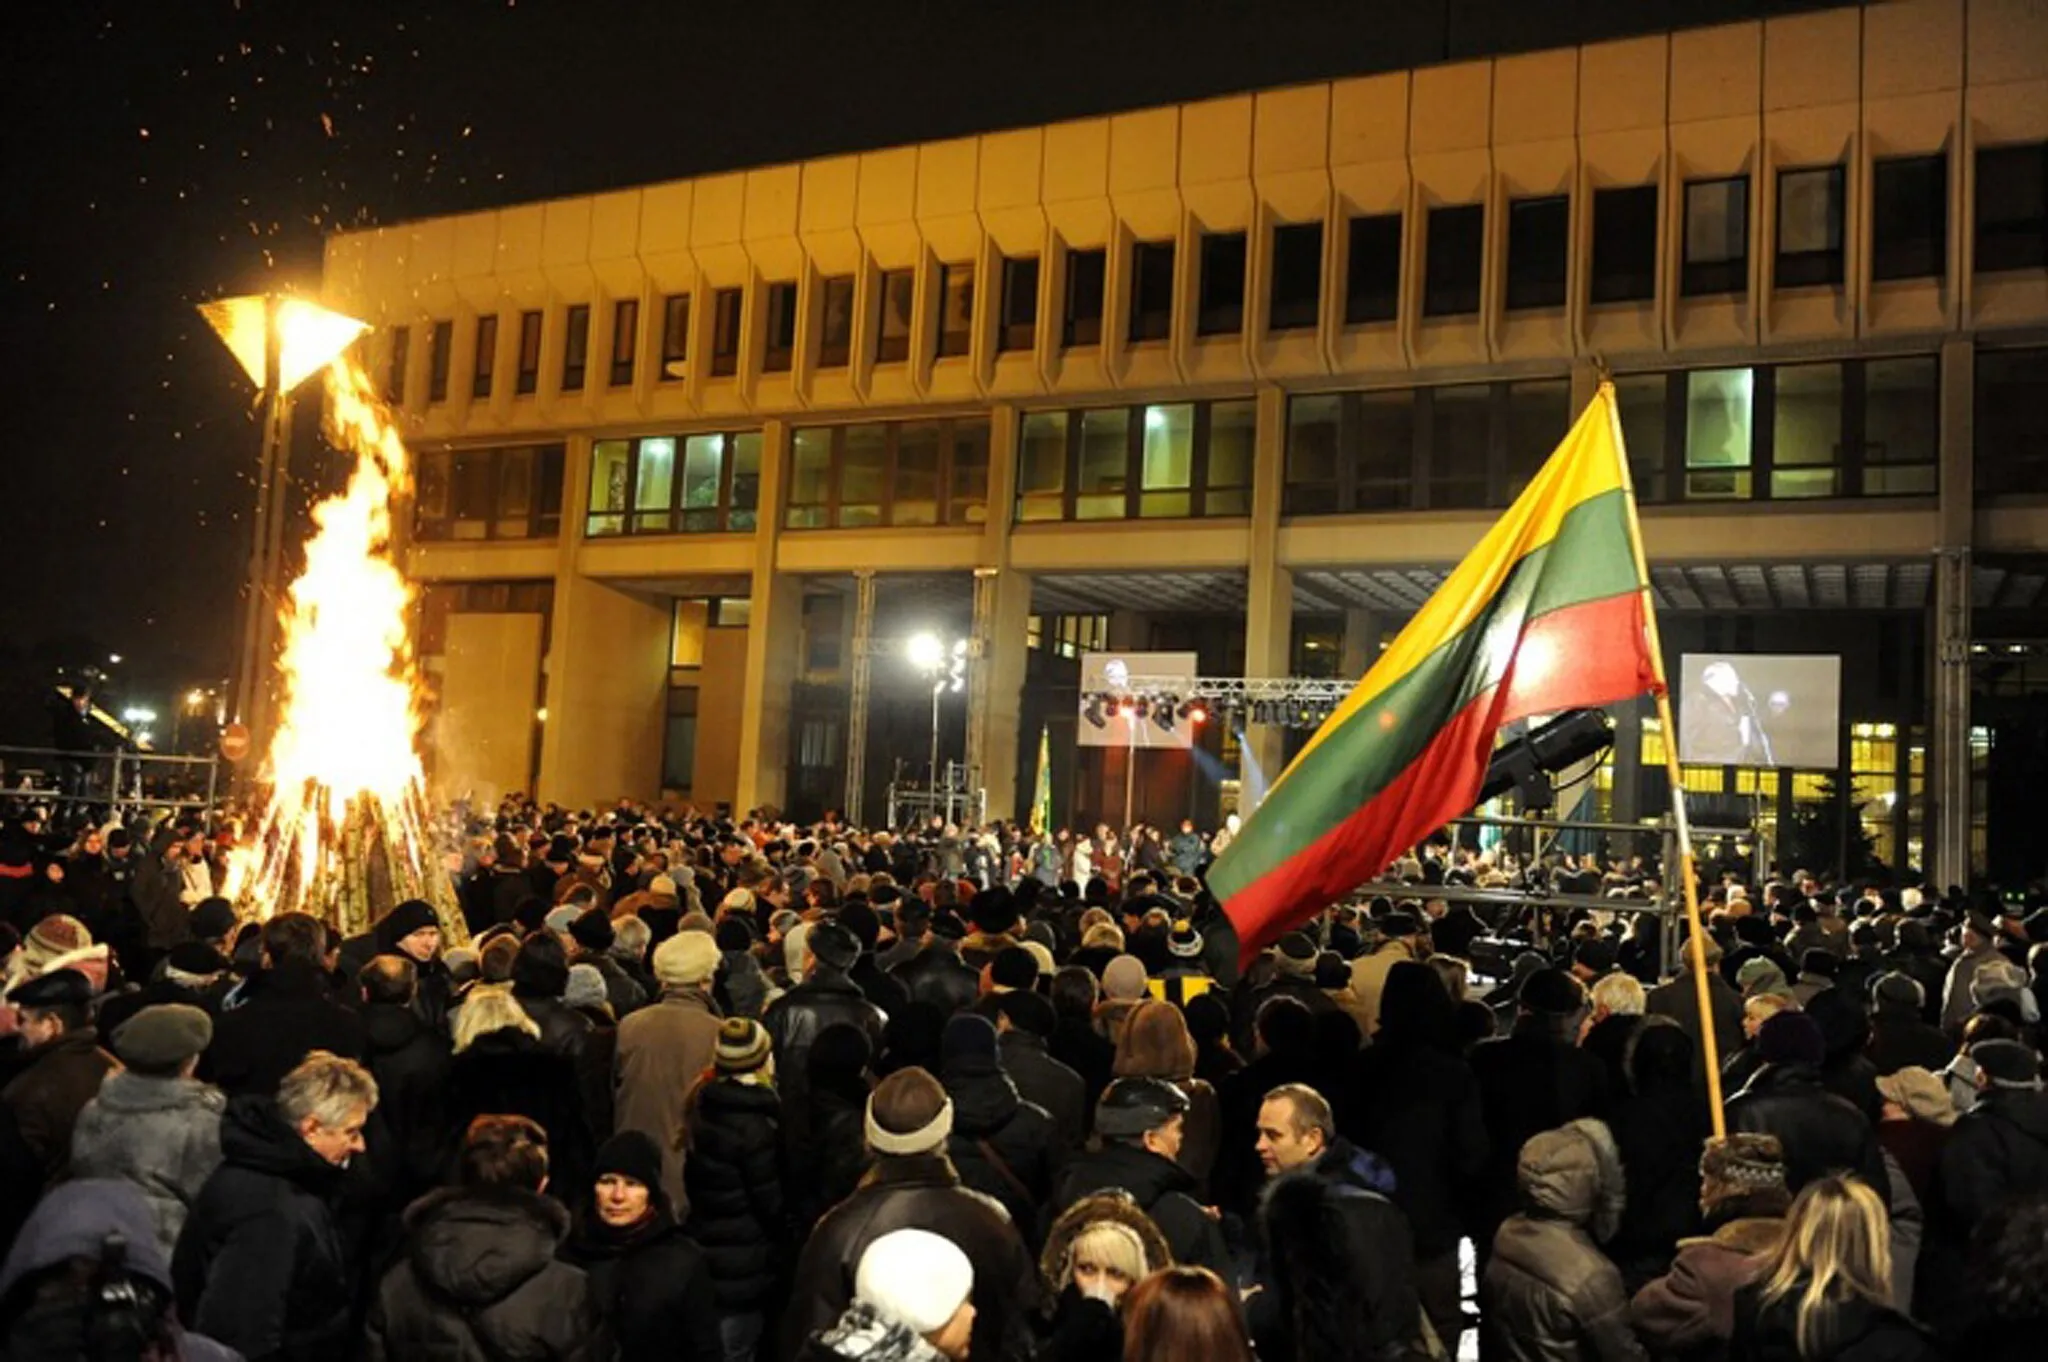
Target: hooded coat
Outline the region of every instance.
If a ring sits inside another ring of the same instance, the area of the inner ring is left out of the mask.
[[[316,1049],[361,1061],[366,1049],[360,1014],[332,999],[327,979],[309,964],[288,962],[262,970],[240,988],[241,1002],[217,1016],[213,1038],[202,1058],[198,1075],[220,1086],[231,1097],[241,1094],[274,1095],[282,1078]]]
[[[582,1270],[556,1259],[557,1249],[569,1228],[569,1217],[559,1204],[541,1194],[516,1187],[456,1187],[437,1190],[412,1205],[405,1214],[406,1240],[400,1261],[384,1275],[365,1326],[367,1362],[567,1362],[595,1356],[599,1317],[589,1283]]]
[[[691,1214],[685,1227],[707,1259],[720,1313],[727,1315],[759,1314],[768,1306],[787,1267],[788,1209],[780,1167],[779,1100],[773,1086],[721,1078],[703,1082],[692,1095],[689,1122],[689,1153],[684,1170]]]
[[[586,1117],[574,1062],[521,1031],[507,1027],[477,1036],[466,1050],[454,1056],[448,1072],[445,1136],[453,1145],[478,1115],[507,1114],[526,1116],[540,1124],[548,1135],[550,1176],[564,1187],[582,1187],[587,1181],[597,1142]]]
[[[1530,1143],[1522,1152],[1517,1171],[1525,1209],[1501,1224],[1480,1284],[1482,1342],[1486,1355],[1514,1362],[1637,1362],[1647,1357],[1629,1322],[1629,1298],[1618,1269],[1599,1249],[1595,1236],[1618,1221],[1622,1189],[1619,1159],[1599,1122],[1579,1121]]]
[[[1047,1293],[1050,1312],[1040,1323],[1039,1362],[1122,1362],[1123,1334],[1120,1312],[1102,1302],[1082,1295],[1072,1282],[1072,1245],[1084,1230],[1107,1221],[1128,1228],[1140,1242],[1145,1268],[1153,1272],[1176,1262],[1165,1238],[1153,1220],[1126,1195],[1111,1192],[1083,1197],[1060,1214],[1049,1229],[1039,1263],[1040,1277]]]
[[[345,1172],[313,1151],[286,1122],[272,1098],[246,1095],[230,1099],[221,1126],[222,1165],[209,1177],[188,1215],[171,1262],[181,1318],[240,1353],[251,1362],[328,1362],[348,1357],[353,1340],[349,1325],[354,1296],[351,1267],[333,1209]]]
[[[156,1243],[168,1263],[191,1206],[222,1158],[220,1131],[227,1098],[218,1089],[191,1079],[149,1075],[122,1070],[107,1075],[97,1096],[82,1110],[72,1136],[71,1173],[73,1177],[122,1179],[134,1185],[142,1193],[156,1228]]]
[[[65,1174],[70,1160],[74,1128],[83,1110],[98,1092],[106,1075],[117,1068],[116,1060],[99,1045],[98,1034],[91,1026],[64,1033],[24,1052],[21,1066],[0,1091],[0,1098],[11,1110],[22,1140],[39,1161],[46,1182],[55,1182]]]
[[[127,1266],[135,1274],[169,1293],[173,1285],[171,1268],[152,1235],[152,1219],[138,1191],[127,1182],[109,1179],[77,1179],[56,1189],[40,1203],[13,1240],[0,1271],[0,1297],[11,1297],[23,1279],[82,1257],[98,1257],[109,1234],[118,1234],[127,1242]],[[0,1338],[0,1355],[14,1360],[84,1356],[81,1316],[74,1308],[17,1318]],[[169,1328],[175,1362],[237,1362],[238,1354],[209,1338],[180,1329],[174,1321]]]

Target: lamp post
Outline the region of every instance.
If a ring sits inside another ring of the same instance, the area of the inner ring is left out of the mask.
[[[947,643],[934,633],[919,633],[908,641],[906,652],[911,665],[931,681],[930,775],[929,786],[936,809],[940,786],[939,746],[941,697],[947,693],[958,693],[964,690],[968,645],[965,639]],[[950,793],[946,802],[946,812],[951,815]]]
[[[241,606],[236,666],[231,681],[229,716],[260,735],[267,718],[268,692],[264,679],[276,627],[275,595],[281,568],[292,391],[320,371],[368,329],[368,324],[300,299],[272,294],[233,297],[199,305],[201,314],[259,388],[264,410],[250,554]]]

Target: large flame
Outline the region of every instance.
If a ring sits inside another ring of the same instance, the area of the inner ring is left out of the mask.
[[[269,801],[231,868],[227,893],[264,916],[294,908],[316,913],[346,932],[367,929],[376,899],[427,896],[445,909],[448,896],[425,845],[422,767],[415,742],[421,725],[415,667],[407,625],[414,592],[394,561],[392,503],[410,488],[409,453],[359,364],[342,356],[326,369],[328,436],[334,446],[357,458],[345,490],[316,506],[303,569],[291,586],[281,613],[278,719],[261,770]]]

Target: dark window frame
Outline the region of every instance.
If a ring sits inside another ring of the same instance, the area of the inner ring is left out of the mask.
[[[1695,178],[1684,181],[1682,198],[1681,297],[1742,297],[1747,295],[1750,258],[1754,250],[1750,225],[1751,175],[1745,174]],[[1695,191],[1723,188],[1740,185],[1741,247],[1739,253],[1698,260],[1692,259],[1691,199]]]
[[[739,442],[749,435],[760,445],[763,437],[759,428],[743,428],[687,431],[622,439],[628,445],[623,510],[597,510],[586,495],[585,538],[605,539],[722,533],[752,534],[758,526],[761,471],[758,460],[766,457],[765,447],[758,448],[751,504],[742,504],[737,497]],[[715,436],[721,441],[717,503],[710,507],[691,507],[683,505],[688,442]],[[667,439],[674,443],[675,458],[666,505],[658,507],[638,506],[639,476],[642,448],[648,439]],[[596,524],[601,517],[620,521],[617,529],[599,529]],[[614,441],[593,441],[590,457],[596,459],[596,445]],[[644,525],[637,522],[662,516],[658,523]]]
[[[637,364],[639,323],[639,298],[615,298],[613,305],[608,383],[613,387],[629,387],[633,384]]]
[[[1127,343],[1134,345],[1167,341],[1171,337],[1174,309],[1174,278],[1177,244],[1172,238],[1133,242],[1130,253],[1131,273],[1128,290],[1129,308],[1126,331]]]
[[[803,433],[829,431],[829,448],[824,476],[825,500],[814,502],[786,501],[781,529],[786,532],[844,529],[919,529],[941,527],[980,527],[988,515],[988,460],[991,443],[991,417],[984,413],[921,417],[902,420],[823,423],[800,428]],[[896,523],[900,446],[904,427],[937,426],[939,446],[934,492],[935,520]],[[841,526],[847,432],[874,428],[882,430],[883,454],[881,494],[874,525]],[[962,457],[964,452],[978,450],[983,516],[979,521],[961,512],[974,503],[958,503],[964,474],[977,461]],[[793,487],[797,441],[793,434],[787,456],[791,464],[787,474]],[[969,432],[978,426],[983,432],[978,441]]]
[[[1323,278],[1324,224],[1321,218],[1303,222],[1275,224],[1272,234],[1272,264],[1268,292],[1267,330],[1273,332],[1316,329],[1320,321]]]
[[[1107,298],[1107,250],[1102,248],[1077,249],[1067,248],[1062,319],[1062,348],[1083,348],[1101,345]]]
[[[1038,316],[1040,259],[1035,255],[1002,258],[1001,312],[997,334],[997,352],[1027,351],[1035,348]]]
[[[1348,326],[1395,322],[1399,317],[1405,214],[1398,212],[1354,215],[1347,220],[1347,260],[1344,322]],[[1380,238],[1391,234],[1391,246]]]
[[[1434,320],[1479,316],[1484,306],[1484,281],[1486,205],[1482,203],[1433,205],[1426,211],[1423,316]]]
[[[744,331],[745,307],[745,289],[737,287],[714,289],[712,298],[713,314],[712,348],[710,377],[733,377],[737,372]]]
[[[916,273],[913,268],[881,270],[877,277],[876,321],[874,359],[875,364],[901,363],[909,360],[914,329]],[[900,286],[908,289],[909,295],[901,316],[901,335],[889,335],[890,303],[892,291]]]
[[[565,442],[545,442],[527,445],[448,447],[424,450],[419,456],[413,516],[413,539],[425,543],[541,540],[557,538],[561,531],[567,447]],[[457,535],[454,501],[457,462],[481,462],[482,472],[473,474],[488,483],[490,504],[482,517],[464,517],[482,522],[483,534]],[[523,532],[506,532],[506,523],[515,517],[500,513],[504,498],[505,465],[514,455],[527,455],[527,485]]]
[[[1508,202],[1508,227],[1504,308],[1509,312],[1561,308],[1567,302],[1569,266],[1571,254],[1571,197],[1568,193],[1513,199]]]
[[[429,346],[429,384],[428,399],[431,404],[445,402],[448,397],[452,365],[453,319],[438,319],[431,323]]]
[[[544,336],[544,313],[540,310],[526,310],[521,313],[518,351],[515,357],[515,396],[533,395],[537,390]]]
[[[819,300],[819,340],[817,364],[818,369],[843,369],[850,363],[857,302],[857,277],[853,275],[825,276],[818,280]],[[835,335],[832,323],[834,301],[844,293],[843,331]]]
[[[687,376],[687,369],[691,312],[691,295],[686,292],[664,295],[663,311],[660,382],[683,381]]]
[[[565,338],[560,388],[564,392],[581,391],[586,383],[589,338],[590,308],[588,304],[572,304],[565,310]]]
[[[1778,170],[1775,203],[1776,229],[1774,235],[1773,283],[1777,288],[1840,286],[1845,280],[1845,250],[1847,231],[1846,166],[1838,164],[1783,167]],[[1785,249],[1786,229],[1785,212],[1788,182],[1809,178],[1821,179],[1827,184],[1833,210],[1833,245],[1795,252]]]
[[[1872,160],[1871,264],[1869,273],[1873,282],[1921,278],[1946,278],[1950,196],[1947,152],[1938,150],[1934,154],[1878,158]]]
[[[974,313],[977,300],[976,267],[973,261],[939,263],[934,311],[934,356],[938,359],[964,357],[970,354],[973,337]],[[960,328],[949,330],[947,326],[947,308],[956,277],[964,274],[968,295],[968,317]]]
[[[495,356],[499,319],[495,312],[478,315],[474,331],[474,346],[471,381],[471,397],[478,400],[490,398],[492,392],[495,372]]]
[[[1591,196],[1592,230],[1587,298],[1590,305],[1631,304],[1655,301],[1657,283],[1660,187],[1655,183],[1595,188]]]
[[[2048,140],[1977,147],[1976,153],[1973,273],[1994,273],[2048,268]],[[2015,179],[2035,178],[2029,215],[2016,212],[1994,214],[1990,210],[1999,206],[1999,199],[1986,193],[1986,184],[2003,185],[2008,171]]]
[[[1245,231],[1203,233],[1200,240],[1196,335],[1201,338],[1242,333],[1249,263],[1249,241]]]
[[[793,280],[770,281],[764,289],[763,302],[764,315],[762,365],[762,373],[784,373],[790,371],[794,359],[799,299],[799,284]]]

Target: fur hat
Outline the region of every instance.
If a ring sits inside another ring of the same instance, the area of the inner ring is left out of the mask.
[[[616,932],[608,912],[601,908],[591,907],[576,916],[567,930],[571,938],[582,950],[595,953],[609,950],[616,940]]]
[[[1276,944],[1275,959],[1280,974],[1297,978],[1312,978],[1318,953],[1312,940],[1304,933],[1296,931],[1283,935]]]
[[[699,931],[680,931],[655,949],[652,962],[653,971],[659,983],[666,987],[685,987],[703,984],[713,976],[719,962],[719,953],[716,942],[711,936]]]
[[[1029,989],[1034,986],[1040,972],[1039,963],[1030,951],[1021,946],[1004,947],[994,955],[988,966],[991,983],[1000,989]]]
[[[1799,1064],[1818,1066],[1826,1060],[1826,1048],[1824,1035],[1818,1023],[1805,1014],[1794,1011],[1781,1011],[1766,1019],[1755,1034],[1757,1055],[1764,1063],[1776,1065]]]
[[[23,964],[31,974],[49,967],[57,958],[91,946],[94,942],[88,929],[77,918],[58,912],[43,918],[28,933],[23,943]]]

